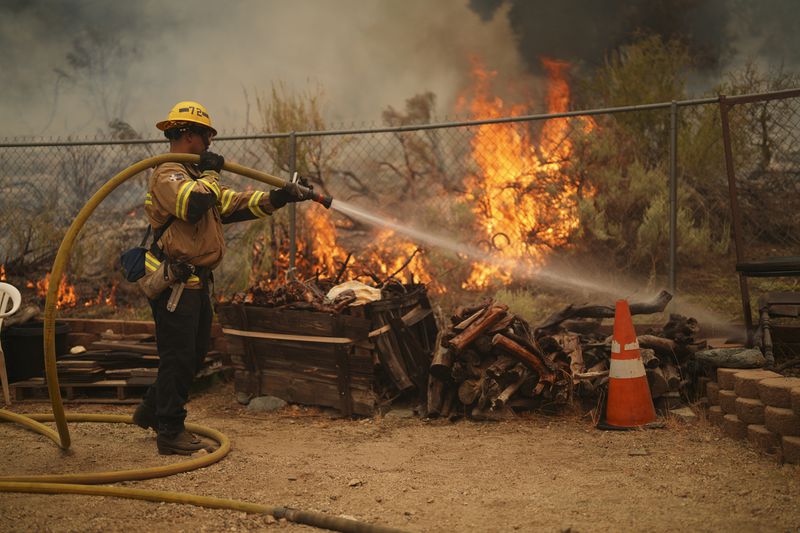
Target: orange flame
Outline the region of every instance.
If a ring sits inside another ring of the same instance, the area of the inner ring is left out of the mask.
[[[74,285],[68,283],[66,274],[62,274],[62,277],[58,287],[56,302],[56,309],[72,308],[80,306],[89,307],[100,305],[104,305],[110,307],[116,307],[117,303],[116,298],[118,283],[114,282],[110,288],[100,288],[96,297],[88,299],[79,304],[79,299],[76,291]],[[50,274],[48,273],[45,278],[37,281],[30,281],[26,282],[26,287],[35,290],[38,297],[45,300],[50,284]]]
[[[74,286],[67,282],[66,274],[62,274],[62,277],[58,287],[56,303],[56,308],[59,309],[74,307],[78,304]],[[39,280],[34,283],[29,281],[25,287],[36,289],[37,297],[46,298],[50,283],[50,275],[48,272],[43,280]]]
[[[6,273],[5,269],[4,264],[0,264],[0,281],[6,281],[7,279]]]
[[[571,127],[568,118],[554,118],[543,123],[538,139],[534,139],[528,125],[492,124],[480,126],[472,140],[472,154],[481,171],[465,178],[466,192],[462,198],[471,204],[481,237],[479,244],[491,254],[533,267],[541,266],[554,248],[564,246],[580,224],[577,208],[578,183],[565,172],[573,145],[568,137]],[[488,119],[521,115],[525,108],[519,104],[507,108],[502,99],[490,95],[490,85],[497,72],[487,72],[476,60],[473,67],[473,75],[476,84],[474,97],[468,106],[475,119]],[[549,114],[567,111],[569,101],[569,86],[564,75],[569,63],[542,59],[548,75],[547,100]],[[467,281],[462,285],[466,288],[483,288],[494,282],[508,284],[511,280],[510,274],[491,264],[475,263]],[[584,123],[584,131],[593,125]]]
[[[408,281],[431,283],[426,256],[416,253],[418,246],[399,237],[391,230],[383,230],[370,237],[369,245],[358,245],[351,255],[342,243],[337,227],[330,212],[318,209],[304,209],[299,214],[297,250],[295,265],[297,278],[308,279],[318,274],[322,278],[334,279],[348,260],[340,282],[362,278],[366,282],[374,284],[375,278],[383,280],[396,273],[396,277]],[[289,241],[287,235],[279,241],[272,264],[274,274],[271,279],[265,279],[259,268],[267,244],[257,239],[253,246],[253,265],[257,270],[251,273],[251,286],[256,285],[262,288],[275,288],[285,282],[283,274],[289,266]],[[411,259],[402,273],[397,272],[410,257]]]
[[[115,281],[108,292],[108,295],[104,295],[104,287],[99,288],[98,294],[95,298],[86,300],[83,304],[84,307],[89,307],[101,305],[112,307],[116,307],[116,295],[118,285]]]

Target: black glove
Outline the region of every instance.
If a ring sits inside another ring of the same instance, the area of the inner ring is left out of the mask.
[[[170,262],[169,267],[170,273],[174,279],[185,284],[191,275],[195,273],[195,267],[190,263],[179,261],[174,262]]]
[[[313,187],[306,178],[301,177],[298,183],[289,182],[281,188],[270,191],[270,202],[277,210],[289,203],[299,202],[313,198]],[[302,191],[299,185],[301,185],[307,189],[307,191]]]
[[[216,172],[220,172],[225,162],[224,157],[215,153],[207,151],[204,151],[200,156],[200,160],[197,168],[202,172],[208,170],[212,170]]]

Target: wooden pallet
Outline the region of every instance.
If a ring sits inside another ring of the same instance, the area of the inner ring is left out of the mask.
[[[126,380],[104,380],[96,382],[78,383],[59,382],[62,398],[65,402],[88,403],[133,404],[138,403],[149,386],[141,383],[131,384]],[[26,381],[10,384],[12,402],[33,401],[40,401],[48,398],[48,391],[46,382],[44,378],[33,378]]]

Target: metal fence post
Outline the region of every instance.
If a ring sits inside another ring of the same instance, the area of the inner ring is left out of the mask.
[[[296,203],[293,202],[288,204],[289,210],[289,234],[290,240],[289,263],[289,276],[294,280],[295,274],[295,268],[297,247],[296,238]],[[297,155],[296,146],[297,141],[296,134],[293,130],[289,138],[290,142],[289,151],[289,165],[290,179],[297,170],[296,153]]]
[[[669,252],[669,290],[674,294],[676,290],[677,239],[678,188],[677,179],[677,102],[672,100],[670,110],[671,117],[670,132],[670,163],[669,196],[670,207],[669,218],[669,233],[670,237]]]

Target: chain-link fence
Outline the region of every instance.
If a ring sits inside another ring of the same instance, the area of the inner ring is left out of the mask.
[[[760,309],[755,299],[780,290],[800,291],[800,255],[797,250],[800,243],[800,229],[797,222],[797,200],[800,196],[800,90],[795,89],[763,95],[742,96],[720,99],[720,106],[733,229],[737,270],[740,274],[740,286],[745,321],[750,331],[753,324],[751,309]],[[765,300],[774,305],[774,297]]]
[[[229,253],[217,273],[218,291],[240,290],[263,274],[278,279],[293,264],[302,275],[342,276],[344,272],[380,280],[404,266],[420,280],[447,287],[476,288],[519,282],[508,262],[534,269],[558,254],[586,264],[586,270],[615,269],[662,286],[690,290],[697,286],[683,272],[728,272],[731,278],[730,215],[717,98],[700,100],[481,121],[361,130],[309,132],[217,138],[211,147],[229,160],[287,178],[296,170],[311,179],[317,189],[378,216],[427,232],[435,238],[421,246],[412,237],[313,205],[282,210],[265,222],[228,226]],[[0,259],[7,275],[35,279],[49,268],[62,236],[80,208],[105,181],[134,162],[168,149],[164,141],[126,141],[0,143],[0,207],[6,229],[0,237]],[[751,239],[760,245],[797,245],[787,195],[797,189],[796,174],[779,170],[797,163],[797,98],[768,112],[745,113],[733,129],[758,174],[747,174],[756,228]],[[117,263],[120,251],[136,244],[147,227],[142,209],[147,179],[143,173],[117,189],[98,209],[80,235],[70,265],[71,276],[110,286],[120,280]],[[259,183],[225,174],[225,182],[238,189],[260,187]],[[777,203],[769,203],[764,194],[778,192]]]

